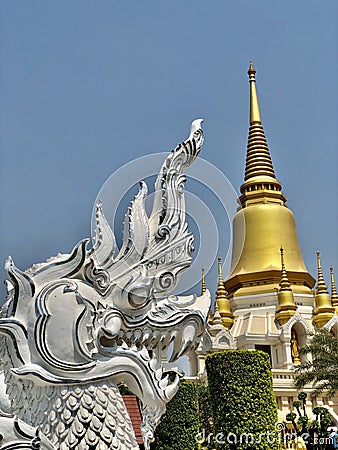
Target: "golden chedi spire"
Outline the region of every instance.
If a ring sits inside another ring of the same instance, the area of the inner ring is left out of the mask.
[[[286,270],[284,258],[284,251],[282,247],[280,248],[281,260],[282,274],[280,284],[279,283],[280,288],[278,294],[278,305],[276,313],[276,319],[280,325],[285,324],[295,313],[297,308],[295,304],[294,297],[291,286],[290,282],[289,282]]]
[[[281,278],[280,255],[278,250],[281,244],[288,252],[288,277],[295,293],[303,293],[311,295],[315,280],[308,272],[304,263],[299,244],[294,216],[292,212],[285,204],[286,199],[283,193],[281,184],[276,178],[269,149],[263,128],[256,88],[255,70],[251,61],[248,73],[250,86],[250,122],[246,160],[244,182],[241,187],[240,206],[233,220],[233,243],[231,272],[225,283],[225,287],[229,294],[244,295],[257,294],[274,291],[279,288],[279,282]]]
[[[221,318],[223,326],[229,330],[234,322],[233,314],[231,312],[230,305],[225,288],[222,274],[222,270],[221,257],[218,257],[218,286],[216,294],[216,301]]]
[[[250,87],[250,124],[248,141],[245,174],[245,181],[256,176],[263,176],[270,177],[276,182],[275,175],[270,154],[261,120],[260,111],[256,88],[256,83],[255,76],[256,72],[250,60],[250,66],[248,71]]]
[[[321,252],[317,251],[317,255],[318,277],[317,286],[315,300],[315,308],[313,314],[313,320],[316,326],[319,328],[323,327],[333,316],[335,312],[335,310],[332,306],[330,297],[327,286],[324,279],[321,266],[320,253]]]
[[[333,267],[331,265],[330,267],[331,286],[331,301],[332,305],[335,309],[336,313],[337,316],[338,314],[338,296],[335,283]]]

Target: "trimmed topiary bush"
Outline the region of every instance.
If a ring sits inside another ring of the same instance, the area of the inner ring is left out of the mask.
[[[229,350],[208,355],[206,359],[206,365],[208,377],[211,406],[212,406],[214,429],[213,444],[216,449],[234,449],[269,450],[278,449],[278,433],[275,428],[277,421],[277,411],[275,399],[272,388],[272,380],[269,356],[261,351],[239,350]]]
[[[199,419],[198,396],[197,387],[195,384],[183,381],[177,393],[174,397],[167,405],[167,410],[156,430],[155,435],[155,439],[154,450],[198,450],[199,447],[196,438],[199,432]]]
[[[210,449],[214,449],[210,441],[209,445],[206,438],[205,440],[203,436],[207,436],[213,433],[213,422],[210,402],[208,385],[200,384],[196,384],[197,391],[198,395],[199,413],[199,426],[200,434],[198,439],[200,442],[204,441],[201,446],[201,450]]]

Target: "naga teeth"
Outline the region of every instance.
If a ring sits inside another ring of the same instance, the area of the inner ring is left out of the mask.
[[[162,335],[160,331],[156,330],[153,334],[150,340],[148,345],[150,349],[153,349],[157,346],[161,339]]]
[[[127,342],[130,341],[128,342],[132,342],[132,338],[134,333],[133,331],[129,331],[125,333],[124,338]]]
[[[140,330],[136,330],[134,333],[134,339],[133,343],[137,346],[140,345],[142,336],[142,332]]]
[[[179,384],[180,378],[178,374],[177,375],[176,373],[174,382],[167,386],[164,391],[165,393],[166,398],[170,400],[175,394],[177,392]]]
[[[170,335],[170,343],[174,341],[172,340],[175,340],[178,333],[177,329],[176,331],[175,329]]]
[[[172,353],[169,359],[169,361],[170,363],[176,360],[179,353],[180,353],[181,347],[181,340],[182,339],[179,338],[175,339],[174,344],[172,349]]]
[[[150,359],[148,352],[145,346],[142,346],[140,351],[139,352],[141,356],[144,360],[149,361]]]
[[[193,345],[196,334],[196,329],[194,325],[189,325],[183,330],[182,337],[182,349],[180,353],[179,354],[178,358],[185,354]]]
[[[154,355],[150,361],[149,365],[152,370],[154,371],[158,368],[158,364],[157,360],[155,356]]]
[[[191,349],[191,346],[192,342],[193,341],[189,340],[187,341],[186,341],[180,352],[178,354],[176,358],[177,359],[178,359]]]
[[[147,345],[148,344],[150,339],[152,338],[152,334],[151,330],[147,329],[146,328],[143,334],[142,344],[145,345]]]
[[[160,343],[161,341],[161,350],[163,351],[167,349],[172,339],[172,335],[169,333],[164,333],[162,337]]]
[[[128,344],[124,341],[122,341],[121,347],[126,350],[130,349],[129,348]]]
[[[160,368],[156,370],[155,374],[155,378],[159,381],[160,381],[160,385],[162,388],[161,384],[161,381],[160,380],[162,379],[163,371],[163,370],[160,366]]]
[[[187,352],[195,338],[196,330],[194,325],[187,325],[183,330],[181,336],[178,336],[175,340],[172,354],[168,362],[172,362],[176,360],[182,356]]]

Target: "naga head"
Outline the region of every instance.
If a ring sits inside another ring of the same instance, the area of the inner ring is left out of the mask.
[[[108,379],[116,383],[123,382],[141,401],[143,414],[142,433],[146,444],[153,439],[153,432],[168,402],[178,390],[179,372],[166,369],[163,363],[172,362],[196,348],[205,327],[210,306],[210,296],[208,291],[202,296],[177,297],[171,294],[184,270],[191,265],[193,246],[193,235],[189,232],[185,217],[184,188],[185,179],[184,172],[197,156],[203,144],[202,120],[195,120],[192,124],[190,136],[173,150],[165,161],[156,180],[152,214],[146,215],[147,184],[141,181],[139,191],[125,215],[123,244],[117,251],[114,234],[105,218],[101,202],[96,203],[95,216],[96,227],[92,247],[88,249],[89,239],[81,241],[69,255],[59,255],[21,272],[9,257],[6,263],[8,297],[0,317],[0,334],[5,336],[10,359],[7,363],[15,377],[29,380],[38,385],[81,385]]]

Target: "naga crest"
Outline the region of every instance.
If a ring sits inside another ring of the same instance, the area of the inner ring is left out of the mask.
[[[148,216],[145,207],[147,184],[141,181],[139,191],[125,215],[123,242],[121,248],[117,250],[114,235],[104,215],[101,202],[96,203],[95,216],[96,227],[92,247],[88,249],[89,239],[81,240],[70,254],[61,254],[24,271],[17,269],[10,257],[5,263],[8,296],[0,314],[0,368],[3,372],[11,413],[30,427],[37,427],[51,447],[43,448],[91,450],[98,449],[138,449],[130,419],[117,386],[123,382],[139,399],[142,412],[141,436],[147,449],[154,438],[154,432],[167,403],[177,391],[180,375],[177,370],[166,369],[164,363],[174,361],[196,348],[204,330],[210,306],[210,296],[208,291],[201,297],[178,297],[170,294],[175,287],[183,270],[189,267],[192,259],[193,239],[186,222],[184,196],[185,170],[196,158],[203,144],[202,120],[195,120],[192,124],[190,136],[170,153],[162,167],[156,181],[152,213]],[[27,445],[25,448],[41,448]]]

